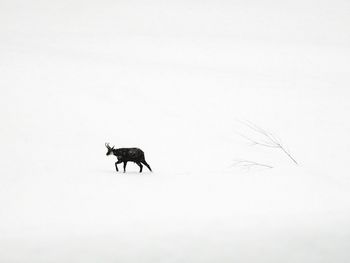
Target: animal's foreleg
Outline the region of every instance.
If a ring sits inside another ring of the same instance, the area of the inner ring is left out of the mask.
[[[124,170],[124,174],[126,172],[126,168],[127,162],[124,162],[124,167],[123,165]]]
[[[121,163],[121,161],[116,161],[118,162],[115,162],[116,171],[119,172],[118,167],[117,165]]]

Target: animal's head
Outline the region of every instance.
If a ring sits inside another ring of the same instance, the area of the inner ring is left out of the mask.
[[[114,146],[112,147],[110,147],[109,143],[105,143],[105,145],[108,151],[107,151],[106,155],[108,156],[112,154],[113,154]]]

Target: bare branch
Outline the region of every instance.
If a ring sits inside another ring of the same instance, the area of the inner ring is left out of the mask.
[[[277,148],[284,152],[297,166],[298,164],[297,162],[290,152],[287,147],[284,146],[279,138],[270,132],[264,129],[249,121],[239,121],[239,122],[247,127],[257,135],[263,136],[263,139],[253,139],[247,136],[240,133],[236,133],[238,134],[252,143],[252,145],[256,145],[266,147],[273,148]]]
[[[258,167],[269,168],[269,169],[273,168],[273,166],[261,163],[255,162],[256,161],[242,160],[236,160],[232,165],[232,166],[239,167],[243,169],[245,169],[250,170],[251,168]]]
[[[235,133],[239,135],[240,135],[240,136],[249,141],[250,141],[251,145],[258,145],[268,147],[275,148],[280,147],[275,144],[273,144],[270,142],[261,140],[259,141],[253,139],[238,132]]]

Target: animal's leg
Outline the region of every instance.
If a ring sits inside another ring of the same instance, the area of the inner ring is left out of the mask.
[[[119,161],[115,162],[116,171],[119,172],[118,167],[117,165],[121,163],[121,161],[117,160]]]
[[[140,167],[140,174],[142,171],[143,167],[141,163],[139,162],[135,163]]]
[[[128,162],[124,161],[124,167],[123,165],[124,170],[124,174],[126,171],[126,167],[127,163]]]
[[[152,169],[151,168],[145,160],[142,160],[144,161],[140,161],[152,172]]]

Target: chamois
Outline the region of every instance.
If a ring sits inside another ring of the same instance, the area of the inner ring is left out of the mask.
[[[143,164],[152,172],[151,168],[148,164],[145,159],[144,153],[141,149],[137,148],[121,148],[115,149],[114,146],[110,147],[109,143],[105,143],[105,147],[106,146],[108,151],[107,151],[106,155],[108,156],[112,154],[116,156],[118,160],[115,164],[116,171],[119,172],[117,164],[123,163],[124,173],[126,172],[126,166],[128,161],[134,162],[140,167],[140,171],[139,172],[141,173],[143,169]]]

